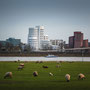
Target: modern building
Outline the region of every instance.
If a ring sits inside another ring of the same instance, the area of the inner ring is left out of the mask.
[[[42,43],[42,48],[43,50],[47,50],[51,49],[51,45],[49,40],[43,40]]]
[[[69,39],[69,46],[70,48],[74,48],[74,36],[70,36]]]
[[[6,43],[7,42],[13,45],[13,46],[17,46],[21,44],[21,39],[9,38],[10,39],[6,39]]]
[[[20,49],[21,41],[20,39],[8,38],[10,39],[6,39],[6,41],[0,41],[0,52],[21,52],[21,47]]]
[[[48,35],[44,35],[44,40],[47,40],[48,42]]]
[[[7,44],[7,42],[5,41],[0,41],[0,46],[6,46]]]
[[[61,45],[59,44],[63,43],[65,42],[62,40],[56,39],[54,40],[50,40],[51,44],[54,45]]]
[[[52,49],[57,50],[59,51],[64,50],[65,42],[65,41],[57,39],[53,40],[50,40],[52,47]]]
[[[88,47],[90,47],[90,42],[88,42]]]
[[[28,41],[28,43],[33,50],[38,50],[39,46],[38,41],[39,43],[38,38],[38,29],[36,28],[29,28]]]
[[[6,50],[8,43],[5,41],[0,41],[0,52],[5,51],[7,51],[7,48]]]
[[[59,47],[59,45],[61,41],[62,40],[56,39],[54,40],[50,40],[51,44],[54,45],[58,45]]]
[[[42,42],[44,39],[44,26],[36,26],[36,27],[38,30],[38,40],[39,46],[39,50],[42,49]]]
[[[44,39],[44,26],[37,26],[34,28],[29,28],[28,41],[28,43],[32,49],[33,50],[38,50],[42,49],[42,42]]]

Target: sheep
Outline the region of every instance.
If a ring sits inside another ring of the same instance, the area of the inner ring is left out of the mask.
[[[43,63],[43,61],[36,61],[36,63]]]
[[[78,79],[83,79],[81,80],[85,79],[85,75],[81,73],[78,75]]]
[[[38,76],[38,72],[36,71],[34,71],[33,74],[33,76]]]
[[[54,75],[50,72],[49,75],[52,76]]]
[[[24,67],[24,63],[20,63],[20,66]]]
[[[48,68],[48,66],[43,66],[43,68]]]
[[[38,62],[41,63],[43,63],[43,61]]]
[[[60,61],[61,64],[63,61]]]
[[[70,80],[70,76],[71,75],[67,74],[65,76],[66,81],[69,82]]]
[[[12,72],[6,72],[4,76],[4,79],[8,77],[12,78]]]
[[[61,67],[61,65],[56,65],[57,68]]]
[[[18,70],[22,70],[23,68],[23,66],[18,66]]]

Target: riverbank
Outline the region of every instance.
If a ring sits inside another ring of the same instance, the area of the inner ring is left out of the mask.
[[[0,57],[5,56],[14,56],[27,57],[39,57],[46,56],[50,54],[55,55],[61,57],[82,57],[82,54],[80,53],[73,53],[75,54],[71,53],[66,53],[52,52],[51,53],[45,52],[37,52],[39,53],[35,52],[31,52],[31,53],[26,54],[28,53],[0,53]],[[90,54],[85,53],[84,52],[83,57],[90,57]]]

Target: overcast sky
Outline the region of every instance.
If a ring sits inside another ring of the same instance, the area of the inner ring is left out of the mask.
[[[49,39],[62,39],[66,41],[68,44],[68,37],[73,35],[73,32],[76,31],[82,31],[80,32],[84,33],[84,39],[86,39],[88,38],[90,42],[90,0],[0,0],[0,40],[4,40],[10,37],[18,38],[22,40],[21,41],[25,43],[27,42],[28,32],[28,28],[30,27],[34,27],[38,25],[42,25],[45,26],[45,34],[49,36]]]

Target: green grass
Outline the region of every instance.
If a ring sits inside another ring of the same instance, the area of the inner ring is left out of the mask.
[[[61,63],[61,67],[59,68],[56,67],[57,63],[55,62],[48,62],[40,63],[30,62],[26,62],[24,63],[25,65],[24,69],[20,71],[17,70],[17,68],[19,64],[19,62],[0,62],[0,90],[20,90],[18,89],[23,90],[66,90],[64,89],[69,90],[90,90],[90,62],[72,62],[74,63],[67,62],[63,62]],[[3,77],[6,72],[7,72],[10,71],[13,73],[13,77],[11,80],[10,78],[4,79]],[[86,79],[82,80],[78,80],[77,77],[79,73],[83,73],[86,77]],[[68,72],[71,76],[71,78],[70,82],[66,82],[65,78],[65,74],[67,74]],[[38,71],[39,76],[35,77],[32,75],[33,71]],[[51,72],[55,75],[53,76],[49,76],[49,72]],[[50,68],[42,68],[43,65],[46,65]]]

